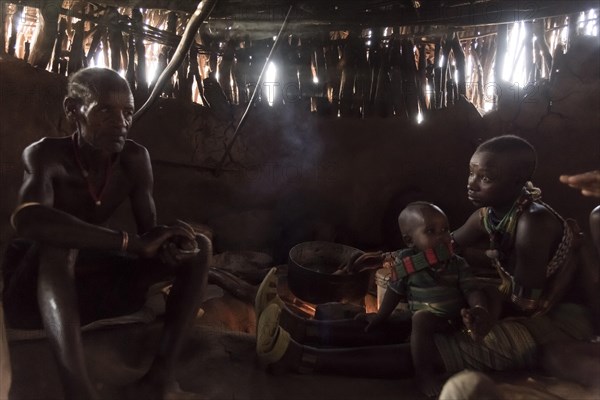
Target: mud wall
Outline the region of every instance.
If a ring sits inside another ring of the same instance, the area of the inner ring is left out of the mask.
[[[499,92],[500,111],[482,117],[470,103],[462,101],[452,108],[429,113],[422,124],[391,118],[354,119],[316,116],[293,104],[254,108],[223,168],[216,170],[233,131],[228,123],[217,119],[207,110],[197,105],[162,99],[134,125],[131,137],[148,147],[153,161],[155,177],[155,195],[160,222],[167,222],[179,218],[206,223],[214,229],[216,250],[262,250],[274,255],[278,261],[284,261],[289,247],[301,241],[318,239],[333,240],[365,248],[393,248],[401,244],[395,221],[398,212],[409,201],[420,199],[434,201],[448,212],[453,227],[458,227],[473,210],[465,197],[469,156],[481,140],[502,133],[517,133],[531,140],[538,150],[540,163],[534,182],[544,189],[545,199],[563,213],[577,218],[585,227],[588,213],[597,202],[583,197],[558,183],[558,174],[597,169],[600,159],[599,115],[600,83],[597,70],[590,67],[582,61],[565,69],[563,76],[535,92],[512,94]],[[4,244],[13,233],[8,223],[22,175],[20,153],[26,145],[42,137],[71,134],[71,130],[62,115],[61,106],[65,85],[63,78],[35,69],[21,61],[3,56],[0,61],[0,157],[2,193],[0,197],[0,239]],[[111,222],[112,226],[134,229],[126,204]]]

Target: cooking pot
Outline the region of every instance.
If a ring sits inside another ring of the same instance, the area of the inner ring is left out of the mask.
[[[288,282],[289,288],[294,295],[300,299],[310,303],[317,304],[329,302],[342,302],[362,299],[366,295],[369,285],[371,271],[367,270],[356,273],[334,275],[333,273],[349,260],[363,254],[361,250],[348,246],[336,243],[321,241],[312,241],[297,244],[290,250],[288,264]]]

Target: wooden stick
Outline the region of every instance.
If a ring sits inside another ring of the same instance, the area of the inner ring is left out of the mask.
[[[241,128],[246,119],[251,106],[255,98],[257,92],[261,86],[262,80],[268,64],[285,28],[290,14],[294,6],[290,4],[288,11],[269,54],[262,69],[252,95],[244,113],[241,118],[235,130],[232,138],[227,147],[225,152],[215,170],[215,174],[219,175],[225,160],[229,155]]]

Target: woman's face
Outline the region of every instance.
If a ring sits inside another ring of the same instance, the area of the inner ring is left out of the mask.
[[[471,158],[469,166],[469,173],[467,189],[468,198],[472,203],[478,207],[490,206],[495,208],[510,207],[519,195],[524,183],[522,177],[517,173],[517,169],[513,158],[506,154],[499,154],[485,151],[483,152],[475,152]]]

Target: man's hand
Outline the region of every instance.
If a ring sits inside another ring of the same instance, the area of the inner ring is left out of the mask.
[[[159,252],[159,256],[162,262],[170,266],[175,266],[186,260],[194,257],[198,254],[200,250],[197,243],[194,229],[188,224],[178,219],[174,225],[185,229],[193,238],[178,236],[172,238],[163,244]]]
[[[574,188],[579,189],[584,196],[600,197],[600,170],[596,170],[574,175],[561,175],[559,179],[561,182],[566,184]]]
[[[195,257],[200,252],[195,239],[189,239],[180,237],[176,237],[164,243],[159,252],[159,256],[162,262],[171,266],[175,266],[186,260]]]
[[[463,322],[473,340],[480,341],[487,335],[493,326],[493,322],[490,314],[484,307],[476,306],[469,309],[464,308],[461,310],[461,314]]]
[[[140,236],[135,246],[130,247],[130,250],[142,257],[149,258],[155,257],[164,244],[175,238],[181,238],[181,240],[195,241],[195,236],[192,230],[180,224],[172,226],[157,226]]]

